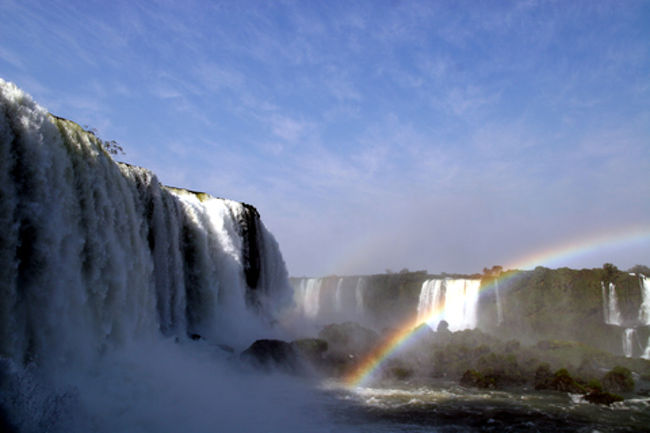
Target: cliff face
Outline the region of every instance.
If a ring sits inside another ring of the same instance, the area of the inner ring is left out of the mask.
[[[456,330],[474,327],[506,339],[514,338],[530,342],[546,339],[575,340],[617,354],[638,357],[644,354],[650,334],[650,327],[641,314],[644,298],[642,277],[608,266],[598,269],[573,270],[568,268],[554,269],[539,267],[531,271],[510,271],[495,275],[429,275],[425,272],[411,272],[354,277],[342,277],[332,276],[320,279],[292,279],[297,306],[310,301],[312,318],[323,324],[336,321],[353,320],[378,330],[399,327],[419,316],[428,309],[430,326],[436,327],[441,319],[456,325]],[[478,297],[470,289],[481,282]],[[358,299],[362,300],[362,306],[348,307]],[[361,292],[355,299],[350,293],[355,290]],[[312,290],[306,290],[308,281]]]
[[[507,338],[521,336],[531,340],[548,339],[577,340],[617,354],[623,354],[623,340],[625,329],[636,329],[633,356],[640,356],[647,343],[648,335],[648,325],[639,320],[639,311],[643,301],[641,280],[639,276],[616,270],[606,269],[573,270],[566,268],[553,270],[539,267],[533,271],[520,273],[501,283],[502,305],[504,313],[503,321],[499,326],[496,321],[496,308],[492,293],[486,293],[481,304],[480,327]],[[615,297],[619,319],[616,324],[607,319],[608,311],[611,306],[610,283]]]

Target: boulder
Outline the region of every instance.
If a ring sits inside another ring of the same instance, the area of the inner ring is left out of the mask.
[[[485,389],[492,389],[496,388],[496,381],[493,377],[489,376],[485,376],[479,372],[475,370],[470,369],[465,371],[460,381],[460,385],[466,387],[471,387]]]
[[[610,405],[614,402],[623,401],[622,397],[616,394],[608,393],[609,392],[595,390],[584,396],[585,400],[591,403],[596,404]]]
[[[551,372],[549,364],[545,363],[540,365],[537,369],[535,373],[534,382],[534,386],[536,390],[550,389],[550,385],[552,381],[553,377],[553,373]]]
[[[291,344],[281,340],[264,339],[255,341],[251,346],[241,353],[240,359],[264,370],[269,371],[275,369],[289,373],[297,373],[301,371],[301,367],[298,355]]]
[[[357,323],[353,322],[346,322],[344,323],[328,325],[320,331],[318,337],[328,343],[328,347],[330,352],[340,353],[357,357],[370,351],[376,347],[380,340],[379,335],[374,331],[363,327]]]
[[[328,344],[325,340],[314,338],[305,338],[292,341],[290,344],[299,357],[315,365],[317,365],[321,363],[323,359],[323,355],[328,349]]]
[[[621,366],[617,366],[604,375],[602,381],[602,385],[606,391],[615,393],[622,392],[633,392],[635,384],[630,370]]]

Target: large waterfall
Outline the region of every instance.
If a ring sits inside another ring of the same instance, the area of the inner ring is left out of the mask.
[[[9,419],[23,431],[45,431],[40,422],[52,423],[51,415],[75,399],[94,417],[92,406],[109,391],[130,392],[127,384],[112,376],[102,386],[87,383],[97,380],[119,363],[114,354],[121,353],[131,375],[155,375],[157,360],[181,357],[173,347],[192,343],[187,337],[199,335],[209,343],[242,347],[266,332],[276,313],[290,301],[291,292],[284,264],[277,244],[252,206],[203,194],[161,186],[154,174],[144,169],[114,162],[96,137],[74,123],[49,114],[15,86],[0,80],[0,309],[0,408],[9,411]],[[114,408],[113,416],[135,414],[126,408]],[[151,348],[148,354],[144,348],[156,343],[170,349]],[[106,370],[96,367],[108,358]],[[142,350],[145,360],[131,355]],[[156,431],[175,430],[170,425]],[[120,397],[109,403],[119,405]],[[83,381],[77,377],[89,372]],[[36,405],[43,413],[33,412]],[[96,425],[92,430],[105,430]]]
[[[451,331],[476,328],[477,319],[477,308],[479,296],[480,279],[431,279],[423,282],[417,309],[419,322],[426,322],[435,330],[442,320],[447,322]]]

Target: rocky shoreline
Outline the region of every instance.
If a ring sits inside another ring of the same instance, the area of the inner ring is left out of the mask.
[[[465,387],[492,390],[513,389],[580,394],[587,402],[608,405],[626,398],[650,395],[650,361],[617,356],[577,342],[553,340],[543,340],[529,346],[513,339],[505,341],[477,330],[450,332],[443,321],[435,332],[426,327],[416,333],[417,337],[401,350],[394,353],[382,362],[372,380],[378,382],[418,386],[437,379],[451,381]],[[267,371],[280,371],[291,374],[314,375],[341,380],[354,369],[385,337],[354,322],[346,322],[325,326],[315,338],[305,338],[289,342],[278,340],[258,340],[240,355],[242,362]]]

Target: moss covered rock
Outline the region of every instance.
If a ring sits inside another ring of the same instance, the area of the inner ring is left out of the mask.
[[[562,392],[582,394],[586,394],[586,389],[577,382],[569,373],[567,369],[563,368],[558,370],[550,377],[546,376],[545,368],[541,366],[536,374],[536,380],[535,389],[540,390],[553,390]]]
[[[603,376],[602,382],[604,389],[610,392],[634,392],[634,381],[630,370],[621,366],[616,366]]]
[[[485,389],[492,389],[496,388],[496,381],[493,377],[485,376],[476,370],[468,369],[463,375],[460,380],[460,385],[466,387],[471,387]]]
[[[611,405],[611,404],[619,401],[623,401],[623,397],[619,395],[603,391],[593,391],[584,396],[585,400],[589,402],[594,404]]]

